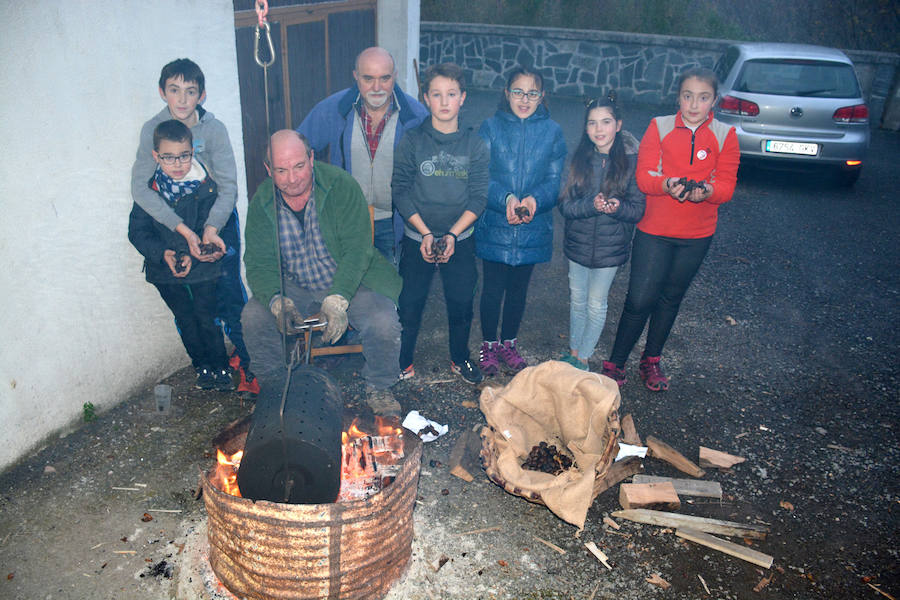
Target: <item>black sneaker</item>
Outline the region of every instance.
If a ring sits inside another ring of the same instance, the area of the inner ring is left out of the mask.
[[[479,368],[469,360],[467,359],[458,364],[451,361],[451,371],[459,376],[465,381],[474,385],[483,381],[483,376]]]
[[[197,377],[195,385],[196,389],[208,390],[215,389],[217,384],[215,373],[210,369],[206,367],[196,369]]]
[[[214,373],[214,387],[219,391],[232,391],[236,389],[236,386],[233,379],[231,371],[228,369],[220,369]]]

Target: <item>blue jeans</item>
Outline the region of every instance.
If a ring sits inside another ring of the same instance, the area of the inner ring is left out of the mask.
[[[388,218],[376,220],[374,222],[374,246],[396,269],[399,264],[400,254],[398,245],[396,239],[392,220],[389,216]]]
[[[400,348],[400,325],[395,305],[390,299],[361,285],[349,304],[348,319],[351,326],[359,332],[365,363],[362,373],[367,386],[377,389],[386,389],[398,381],[398,359]],[[242,315],[245,342],[253,359],[254,373],[263,385],[283,386],[286,370],[281,335],[276,326],[275,319],[270,310],[255,298],[251,298],[245,306]],[[285,279],[285,295],[293,300],[298,311],[306,317],[316,313],[328,291],[314,291],[301,287],[291,280]],[[287,352],[293,347],[293,338],[289,338]]]
[[[606,322],[608,294],[618,267],[611,267],[591,269],[569,260],[570,313],[570,336],[569,340],[570,350],[582,360],[587,361],[593,353]]]

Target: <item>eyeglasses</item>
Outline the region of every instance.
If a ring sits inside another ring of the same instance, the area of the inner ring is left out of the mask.
[[[542,97],[543,93],[542,91],[532,90],[525,92],[524,90],[517,88],[509,90],[510,96],[518,101],[524,97],[529,101],[533,102],[537,100]]]
[[[159,159],[165,164],[170,166],[179,163],[186,163],[191,161],[193,154],[192,150],[178,155],[173,155],[167,154],[159,155]]]

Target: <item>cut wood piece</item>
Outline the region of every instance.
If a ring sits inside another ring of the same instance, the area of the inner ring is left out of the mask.
[[[584,544],[587,549],[609,570],[612,570],[612,568],[608,561],[609,560],[608,556],[599,549],[593,541],[589,541]]]
[[[744,462],[746,459],[743,457],[732,455],[721,451],[701,446],[699,448],[699,462],[701,467],[708,467],[726,469],[730,468],[734,465]]]
[[[665,590],[672,586],[671,584],[659,575],[654,573],[649,577],[644,580],[649,583],[657,586]]]
[[[623,441],[628,444],[642,446],[643,444],[640,437],[636,431],[632,415],[628,414],[623,417],[620,424],[623,435]]]
[[[619,530],[621,528],[620,527],[614,520],[607,516],[603,517],[603,522],[610,527],[615,530]]]
[[[646,442],[651,455],[667,462],[679,470],[692,476],[699,478],[704,476],[705,472],[693,462],[664,442],[652,436],[648,436]]]
[[[593,493],[595,496],[600,493],[643,470],[642,458],[632,456],[613,463],[604,477],[595,480],[593,488]]]
[[[712,481],[675,478],[639,474],[634,476],[633,483],[660,483],[668,481],[672,483],[678,496],[689,496],[706,497],[720,499],[722,498],[722,489],[720,483]]]
[[[764,540],[768,531],[768,527],[713,519],[645,509],[631,509],[612,512],[613,517],[626,519],[635,522],[673,528],[690,529],[734,537],[738,537]]]
[[[476,432],[469,430],[464,430],[460,435],[451,451],[449,462],[450,473],[455,476],[469,482],[473,481],[474,477],[472,473],[477,471],[478,467],[478,458],[481,446],[481,441],[480,437]]]
[[[622,483],[620,487],[619,500],[624,509],[650,508],[670,510],[680,510],[681,504],[672,482],[661,482],[659,483]]]
[[[554,544],[542,538],[533,535],[533,538],[538,541],[552,549],[562,555],[566,554],[566,550],[565,550]]]
[[[680,528],[676,530],[676,535],[683,538],[741,559],[760,566],[767,569],[771,568],[773,561],[773,557],[763,553],[729,541],[720,539],[703,532],[689,529]]]

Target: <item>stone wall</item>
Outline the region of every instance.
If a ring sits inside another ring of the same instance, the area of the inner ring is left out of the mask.
[[[675,102],[677,90],[672,88],[680,71],[695,66],[712,67],[730,41],[722,40],[602,31],[453,23],[422,22],[420,28],[420,69],[439,62],[455,62],[464,68],[471,87],[488,89],[503,89],[508,71],[520,64],[531,66],[539,70],[544,77],[547,91],[559,95],[591,97],[602,94],[614,87],[625,102],[654,103]],[[897,81],[897,73],[900,56],[891,53],[846,51],[854,62],[870,109],[870,120],[875,125],[881,124],[882,117]]]

